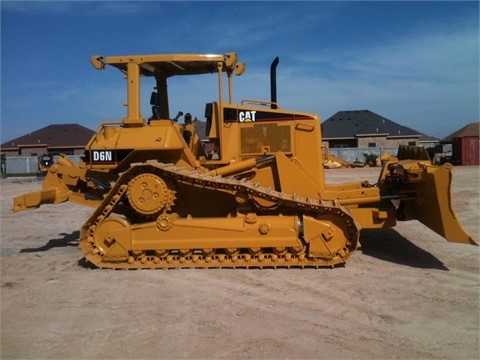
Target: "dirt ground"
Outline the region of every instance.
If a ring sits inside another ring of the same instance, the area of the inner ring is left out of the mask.
[[[184,358],[227,359],[480,359],[479,344],[479,258],[479,247],[447,242],[416,221],[401,223],[394,229],[361,232],[362,249],[353,254],[346,266],[334,269],[243,269],[114,271],[93,269],[83,266],[81,250],[77,247],[78,230],[92,210],[69,204],[43,206],[40,210],[12,214],[12,197],[40,188],[37,180],[1,180],[1,358],[48,359],[180,359]],[[452,192],[455,208],[467,232],[479,241],[479,167],[455,167]],[[327,170],[327,182],[365,179],[375,182],[379,168]]]

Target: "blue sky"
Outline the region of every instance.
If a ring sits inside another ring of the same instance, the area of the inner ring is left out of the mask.
[[[235,103],[245,99],[269,100],[269,66],[277,55],[280,59],[277,78],[279,103],[282,108],[318,113],[323,121],[338,111],[368,109],[401,124],[435,137],[441,138],[469,123],[479,121],[479,5],[478,1],[460,2],[348,2],[344,1],[222,2],[167,2],[85,1],[27,2],[2,0],[1,5],[1,143],[51,124],[60,123],[77,123],[95,130],[102,121],[122,119],[125,115],[126,86],[121,73],[112,68],[100,73],[90,65],[90,55],[123,55],[165,53],[222,53],[235,51],[247,66],[245,74],[235,79]],[[203,121],[204,104],[217,98],[215,76],[172,82],[171,111],[189,112]],[[144,95],[142,112],[147,118],[150,114],[149,97]],[[155,85],[145,81],[141,85],[149,93]]]

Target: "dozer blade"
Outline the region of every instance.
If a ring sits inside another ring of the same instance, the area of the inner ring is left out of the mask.
[[[449,241],[453,242],[470,244],[478,246],[477,242],[469,235],[464,231],[458,219],[453,207],[453,202],[451,194],[451,187],[453,172],[453,166],[447,163],[442,166],[434,166],[426,162],[406,161],[399,161],[399,163],[408,179],[407,192],[414,193],[416,196],[411,200],[402,201],[398,211],[399,220],[416,219]]]

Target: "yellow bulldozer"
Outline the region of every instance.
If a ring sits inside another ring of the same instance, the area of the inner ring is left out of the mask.
[[[422,147],[401,146],[396,156],[387,154],[382,157],[382,167],[376,185],[365,181],[337,184],[325,184],[321,144],[320,119],[316,114],[281,109],[276,100],[276,69],[278,58],[271,65],[271,101],[244,100],[239,104],[233,103],[233,78],[244,73],[246,65],[238,61],[237,53],[220,54],[173,54],[126,56],[91,56],[91,62],[96,69],[117,68],[125,76],[127,84],[127,116],[120,121],[104,122],[86,146],[83,160],[77,165],[63,155],[49,168],[41,190],[14,198],[14,211],[34,209],[43,204],[56,204],[69,201],[94,209],[80,231],[79,244],[87,261],[100,268],[141,268],[332,267],[344,263],[359,245],[359,229],[378,229],[396,226],[397,221],[416,219],[449,241],[477,245],[463,230],[453,209],[450,193],[452,165],[433,166]],[[205,151],[193,121],[178,122],[181,112],[171,117],[167,83],[173,77],[202,75],[210,74],[218,79],[218,98],[205,104],[206,133],[211,151]],[[141,113],[141,79],[151,79],[154,91],[150,95],[151,114],[145,119]]]

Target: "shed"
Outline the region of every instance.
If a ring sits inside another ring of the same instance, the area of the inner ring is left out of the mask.
[[[469,124],[449,135],[440,141],[442,143],[452,143],[452,161],[453,165],[479,165],[480,142],[479,135],[480,129],[479,122]]]

